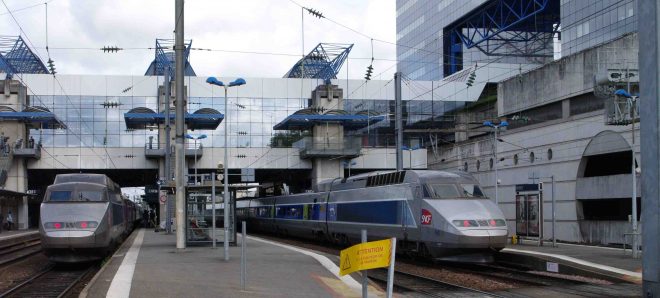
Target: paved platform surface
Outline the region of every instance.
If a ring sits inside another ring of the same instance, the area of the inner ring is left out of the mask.
[[[3,230],[0,234],[0,241],[6,240],[27,235],[34,234],[38,233],[38,230],[34,229],[29,229],[31,230],[9,230],[11,231]]]
[[[559,262],[578,266],[584,268],[589,268],[601,271],[606,271],[630,277],[634,279],[641,279],[642,265],[641,258],[633,259],[629,249],[624,255],[623,249],[581,245],[557,243],[557,247],[552,247],[552,243],[545,242],[543,246],[538,246],[536,242],[525,242],[520,244],[510,244],[502,251],[510,253],[519,253],[551,258]]]
[[[162,232],[156,233],[152,230],[142,229],[131,235],[81,294],[81,297],[125,297],[129,295],[133,297],[360,297],[360,289],[353,287],[358,283],[353,279],[341,280],[324,266],[317,256],[313,256],[272,244],[257,238],[247,237],[247,286],[245,291],[241,290],[240,281],[240,247],[230,247],[230,261],[224,261],[222,242],[218,243],[218,248],[204,247],[190,247],[181,252],[175,250],[175,235],[167,235]]]

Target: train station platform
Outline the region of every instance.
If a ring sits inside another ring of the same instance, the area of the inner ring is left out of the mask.
[[[516,262],[528,265],[544,271],[592,276],[599,278],[622,280],[635,283],[642,283],[642,258],[633,259],[630,249],[626,250],[616,248],[560,243],[553,247],[551,242],[544,242],[544,246],[540,246],[534,241],[525,241],[518,244],[510,244],[503,250],[498,258],[507,262]]]
[[[38,230],[34,229],[26,230],[12,230],[8,231],[3,229],[0,233],[0,242],[8,241],[17,238],[38,234]]]
[[[337,274],[339,270],[331,256],[326,256],[254,237],[247,236],[247,275],[246,289],[242,291],[240,283],[240,236],[238,246],[230,248],[230,261],[224,261],[222,242],[218,242],[216,250],[207,246],[189,247],[178,253],[175,247],[175,235],[146,229],[140,229],[133,233],[115,253],[81,293],[80,297],[261,297],[361,297],[360,283],[348,275],[340,278]]]

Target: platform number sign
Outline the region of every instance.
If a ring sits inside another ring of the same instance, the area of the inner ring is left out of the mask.
[[[424,225],[430,225],[432,221],[432,216],[431,212],[425,209],[422,209],[421,220],[421,224]]]

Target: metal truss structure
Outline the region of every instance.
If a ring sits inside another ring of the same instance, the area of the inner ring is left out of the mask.
[[[175,69],[175,56],[174,47],[175,41],[172,39],[156,39],[155,48],[155,58],[145,73],[145,75],[160,76],[164,75],[165,69],[169,66],[170,77],[174,77]],[[192,40],[186,40],[184,43],[185,49],[184,54],[185,66],[184,75],[187,76],[197,76],[196,75],[189,62],[189,57],[191,49]]]
[[[489,56],[545,57],[553,57],[553,39],[555,34],[559,33],[560,17],[560,5],[558,0],[490,0],[444,29],[444,39],[445,53],[449,55],[445,59],[445,75],[449,75],[461,69],[463,45],[468,49],[475,48]]]
[[[48,74],[49,72],[44,64],[37,56],[27,45],[21,36],[0,36],[0,72],[6,72],[8,80],[12,78],[13,74],[18,73],[44,74]]]
[[[335,79],[341,67],[347,58],[354,44],[351,44],[319,43],[310,53],[296,63],[284,76],[284,78],[313,78],[326,80]]]

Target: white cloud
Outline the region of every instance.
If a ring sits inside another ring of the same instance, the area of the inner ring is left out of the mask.
[[[48,43],[51,49],[50,55],[55,62],[58,74],[93,74],[142,75],[153,59],[154,51],[146,49],[154,46],[156,38],[173,38],[174,20],[174,1],[151,0],[129,1],[97,1],[53,0],[48,5]],[[289,1],[280,0],[213,1],[209,0],[188,0],[185,5],[185,38],[193,40],[193,47],[227,50],[293,54],[297,56],[247,54],[216,51],[192,51],[191,62],[198,76],[213,75],[253,77],[281,77],[300,57],[302,51],[301,8]],[[296,0],[302,5],[316,9],[337,22],[378,39],[395,42],[395,0],[336,1]],[[355,43],[349,58],[371,58],[371,41],[365,37],[324,19],[319,19],[304,13],[305,52],[309,52],[319,42]],[[15,12],[15,16],[43,59],[47,61],[45,11],[44,4],[35,7]],[[339,78],[362,78],[370,59],[350,59],[340,73]],[[17,25],[4,8],[0,6],[0,35],[21,35]],[[374,56],[378,59],[395,59],[395,45],[374,41]],[[395,61],[377,61],[373,63],[375,75],[390,67],[382,76],[385,80],[392,77]],[[40,3],[36,1],[4,0],[8,7],[13,10]],[[117,46],[128,49],[118,53],[104,53],[96,50],[104,46]],[[57,48],[92,48],[78,50]]]

